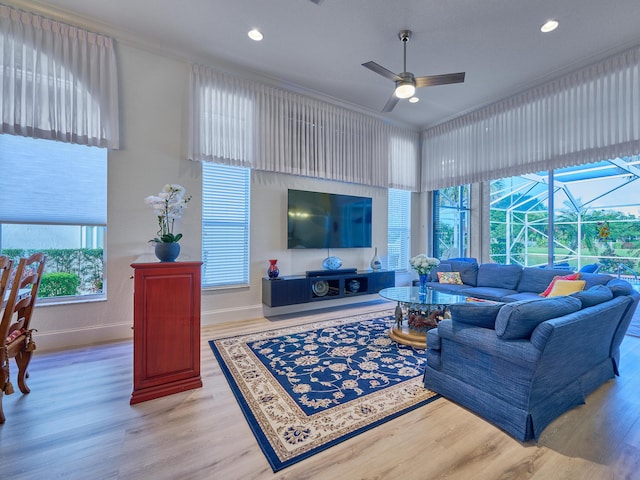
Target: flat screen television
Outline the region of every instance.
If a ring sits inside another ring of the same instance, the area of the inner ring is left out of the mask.
[[[288,189],[288,198],[287,222],[288,230],[288,249],[321,248],[354,248],[371,247],[372,198],[365,197]]]

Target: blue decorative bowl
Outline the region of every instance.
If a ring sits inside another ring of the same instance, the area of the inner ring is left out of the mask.
[[[325,258],[322,264],[323,268],[329,270],[338,270],[342,265],[342,260],[338,257],[334,256],[330,256],[326,258]]]

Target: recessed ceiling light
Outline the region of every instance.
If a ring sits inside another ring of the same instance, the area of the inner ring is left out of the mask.
[[[540,28],[541,32],[546,33],[550,32],[554,30],[558,27],[559,23],[558,21],[554,20],[548,20],[547,22],[543,24]]]
[[[255,41],[261,41],[263,38],[263,34],[257,29],[253,29],[248,32],[249,39],[250,38]]]
[[[409,100],[410,103],[416,103],[420,101],[420,99],[419,98],[414,96],[415,97],[411,97]]]

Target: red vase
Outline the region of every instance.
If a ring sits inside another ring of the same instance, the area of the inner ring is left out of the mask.
[[[269,262],[270,264],[267,271],[268,276],[270,279],[274,279],[278,277],[279,273],[279,269],[276,263],[277,263],[277,259],[270,259]]]

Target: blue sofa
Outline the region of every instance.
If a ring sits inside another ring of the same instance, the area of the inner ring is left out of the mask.
[[[523,271],[515,286],[531,285],[522,291],[501,286],[477,286],[474,295],[497,296],[497,289],[516,291],[502,296],[503,302],[466,302],[450,306],[451,317],[427,333],[427,364],[424,375],[424,386],[471,410],[521,441],[538,439],[544,428],[562,413],[584,402],[586,397],[603,383],[619,374],[619,348],[640,299],[629,283],[604,275],[588,279],[586,290],[567,296],[545,298],[526,290],[533,287],[533,279]],[[538,277],[535,290],[542,291],[546,286]],[[493,280],[491,285],[510,276],[505,274]],[[484,278],[478,274],[477,284]],[[525,293],[528,298],[517,298]]]
[[[431,272],[427,286],[440,291],[488,300],[506,302],[538,298],[540,294],[546,289],[555,276],[564,276],[573,272],[564,269],[553,269],[534,267],[522,267],[518,265],[507,265],[488,263],[479,265],[475,262],[455,260],[445,260]],[[586,281],[585,290],[597,285],[605,285],[615,277],[606,274],[588,273],[581,273],[581,279]],[[463,285],[443,284],[438,282],[437,272],[459,272]]]

